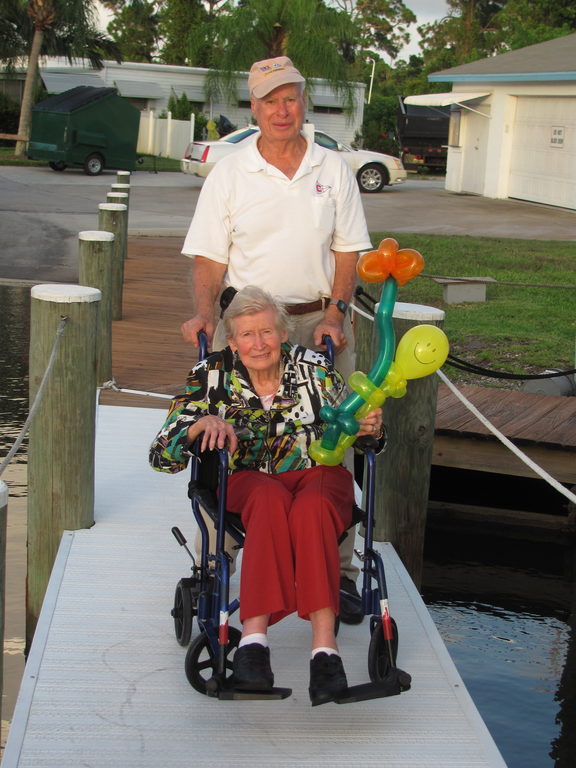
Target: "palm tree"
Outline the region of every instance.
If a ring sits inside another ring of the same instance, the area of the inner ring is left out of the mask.
[[[350,76],[349,68],[353,61],[359,38],[359,30],[347,13],[329,7],[321,0],[250,0],[250,2],[241,2],[229,12],[219,15],[212,53],[212,68],[207,87],[213,96],[217,91],[223,91],[229,96],[235,93],[237,71],[248,69],[254,61],[287,54],[292,59],[306,78],[321,77],[327,79],[335,90],[345,96],[348,108],[353,106],[353,93],[349,83]]]
[[[16,58],[27,55],[28,63],[22,99],[18,132],[19,139],[16,143],[15,154],[20,157],[25,154],[29,136],[34,95],[41,54],[64,55],[71,61],[78,58],[88,59],[92,66],[101,68],[104,56],[110,56],[120,61],[118,46],[111,40],[96,29],[94,0],[15,0],[3,0],[2,5],[10,9],[11,17],[19,21],[20,46],[17,35],[13,35],[10,49],[3,45],[0,54],[5,61],[13,62]]]

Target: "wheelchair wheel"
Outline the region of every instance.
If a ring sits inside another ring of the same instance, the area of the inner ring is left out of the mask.
[[[374,628],[372,632],[368,653],[368,669],[371,682],[380,682],[385,679],[391,668],[389,653],[388,644],[384,637],[381,621],[379,621]],[[398,635],[397,626],[393,618],[391,619],[393,630],[393,636],[391,642],[394,666],[395,666],[398,647]]]
[[[187,652],[185,662],[185,671],[187,679],[193,688],[200,693],[207,695],[207,683],[217,670],[217,661],[206,634],[202,632],[190,645]],[[229,637],[226,668],[231,671],[233,655],[240,641],[241,633],[237,628],[229,627]]]
[[[188,646],[191,636],[194,612],[192,593],[190,587],[185,584],[185,580],[180,580],[176,587],[174,599],[174,606],[171,612],[174,622],[174,626],[177,642],[184,647]]]

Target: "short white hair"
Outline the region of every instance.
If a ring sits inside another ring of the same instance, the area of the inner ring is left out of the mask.
[[[288,332],[288,314],[283,303],[277,300],[270,294],[257,286],[249,285],[238,291],[223,314],[224,331],[227,339],[234,338],[234,320],[239,316],[255,314],[271,308],[274,312],[276,329],[281,332]]]

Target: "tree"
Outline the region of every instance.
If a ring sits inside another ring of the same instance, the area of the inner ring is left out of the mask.
[[[93,66],[101,66],[105,55],[111,55],[119,61],[119,54],[116,44],[97,30],[95,25],[93,0],[31,0],[24,2],[17,0],[2,0],[2,5],[9,13],[11,34],[7,45],[3,41],[1,51],[2,59],[13,64],[15,59],[28,55],[28,63],[20,112],[18,135],[24,137],[16,143],[15,154],[22,157],[25,153],[29,135],[33,102],[37,78],[40,54],[64,55],[71,61],[75,58],[87,58]]]
[[[335,90],[343,95],[349,108],[353,108],[353,93],[349,83],[349,69],[359,43],[359,29],[347,13],[327,6],[322,0],[241,0],[238,4],[219,16],[211,58],[211,75],[208,80],[208,88],[212,96],[223,91],[230,98],[235,92],[237,70],[247,70],[254,61],[287,54],[295,63],[306,78],[319,77],[326,78]]]
[[[573,0],[447,0],[450,10],[443,20],[417,28],[422,37],[421,44],[426,72],[436,71],[526,46],[564,35],[576,29],[576,9]]]
[[[159,17],[154,2],[143,1],[126,5],[116,11],[114,19],[108,25],[107,30],[112,38],[118,45],[123,60],[135,62],[152,62],[159,38]]]
[[[373,57],[380,57],[381,52],[388,54],[392,59],[396,58],[401,48],[410,41],[408,26],[416,22],[416,16],[405,4],[403,0],[332,0],[332,4],[349,14],[352,20],[358,25],[360,32],[360,43],[362,50],[368,53]]]
[[[576,6],[573,0],[508,0],[504,7],[499,11],[495,18],[498,33],[495,37],[495,52],[502,52],[516,49],[568,34],[576,29]]]
[[[164,42],[160,52],[160,57],[163,63],[177,65],[207,66],[208,62],[210,47],[208,39],[202,37],[202,32],[206,33],[206,28],[210,23],[209,15],[200,0],[166,0],[160,14],[160,35]]]

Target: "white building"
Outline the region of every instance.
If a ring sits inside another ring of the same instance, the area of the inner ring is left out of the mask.
[[[407,103],[437,106],[451,104],[452,108],[446,181],[448,191],[477,194],[492,198],[512,198],[576,209],[576,33],[503,54],[434,73],[428,77],[430,82],[453,83],[452,92],[407,97]]]
[[[222,114],[239,128],[248,125],[251,121],[249,94],[247,84],[248,73],[238,73],[236,91],[237,98],[231,103],[222,103],[208,99],[205,91],[205,83],[208,70],[201,68],[155,64],[105,61],[102,70],[96,70],[82,64],[70,64],[64,60],[48,59],[40,66],[40,75],[48,93],[60,93],[80,85],[87,85],[99,87],[116,87],[119,93],[142,111],[153,110],[157,114],[167,109],[169,99],[172,93],[178,98],[183,93],[205,114],[216,119]],[[351,143],[360,131],[363,120],[365,85],[361,83],[352,83],[355,107],[353,114],[346,114],[342,97],[333,91],[325,80],[313,79],[309,94],[306,119],[315,125],[316,129],[324,131],[343,143]]]

